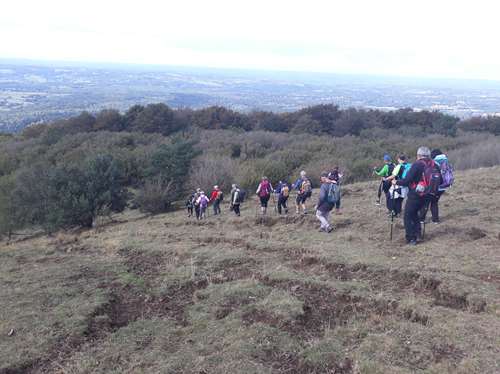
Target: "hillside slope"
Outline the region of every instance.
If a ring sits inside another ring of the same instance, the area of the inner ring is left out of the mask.
[[[401,221],[396,222],[394,242],[389,242],[389,222],[383,211],[374,205],[377,182],[349,185],[344,188],[344,215],[334,217],[335,231],[329,235],[318,232],[314,216],[269,217],[263,221],[256,216],[255,202],[247,202],[239,219],[225,211],[222,217],[211,217],[200,223],[185,217],[184,212],[147,217],[131,211],[93,230],[1,243],[0,258],[0,373],[428,373],[499,373],[500,365],[500,167],[459,173],[453,190],[441,199],[442,225],[427,227],[427,241],[412,249],[404,245],[404,232]]]

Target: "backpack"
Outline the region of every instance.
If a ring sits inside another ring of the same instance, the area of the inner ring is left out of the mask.
[[[217,195],[217,200],[219,200],[219,202],[222,202],[224,197],[224,195],[222,191],[219,191]]]
[[[335,204],[339,199],[339,188],[336,183],[331,183],[328,190],[327,198],[327,202],[331,204]]]
[[[270,183],[267,181],[263,181],[262,183],[261,181],[259,195],[261,197],[266,197],[270,195]]]
[[[237,203],[243,203],[246,197],[246,190],[240,189],[239,188],[238,193]]]
[[[388,176],[392,175],[392,171],[393,172],[395,167],[394,163],[390,163],[389,165],[388,163]]]
[[[442,179],[442,183],[439,187],[440,190],[444,190],[450,187],[451,187],[454,182],[454,178],[453,169],[452,165],[449,163],[448,159],[444,158],[442,159],[436,161],[436,162],[439,166],[441,174]]]
[[[200,200],[200,207],[202,208],[206,208],[208,205],[208,198],[206,196],[202,196]]]
[[[301,194],[305,194],[308,198],[309,197],[312,195],[312,187],[311,183],[309,179],[307,179],[302,182],[300,192]]]
[[[284,184],[286,185],[282,186],[281,191],[281,195],[284,197],[288,197],[289,195],[289,189],[288,185]]]
[[[415,191],[421,196],[435,196],[439,193],[439,188],[442,182],[441,171],[439,165],[432,160],[422,160],[425,166],[423,171],[421,180],[416,184]]]
[[[402,166],[401,167],[398,174],[398,179],[404,179],[406,176],[408,172],[411,168],[411,164],[409,163],[404,163],[400,165]]]

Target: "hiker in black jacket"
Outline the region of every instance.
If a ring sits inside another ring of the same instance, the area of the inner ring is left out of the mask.
[[[426,167],[426,162],[430,162],[430,150],[426,147],[420,147],[417,152],[417,160],[411,167],[404,179],[398,180],[395,179],[391,182],[396,185],[409,187],[409,191],[404,213],[404,223],[406,234],[406,240],[408,244],[413,246],[417,244],[417,240],[421,235],[421,230],[419,214],[420,209],[425,206],[426,200],[423,196],[416,191],[417,185],[422,179],[424,171]]]

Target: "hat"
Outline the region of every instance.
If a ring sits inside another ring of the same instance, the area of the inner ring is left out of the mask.
[[[325,172],[322,172],[321,174],[321,178],[322,177],[328,178],[329,177],[329,173]]]
[[[218,189],[218,185],[216,185],[215,184],[214,189]]]
[[[391,156],[388,154],[384,154],[383,158],[385,162],[390,162],[391,160]]]

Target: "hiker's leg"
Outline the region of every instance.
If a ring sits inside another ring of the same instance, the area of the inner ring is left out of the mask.
[[[417,234],[420,230],[419,209],[421,208],[420,199],[416,197],[409,197],[406,202],[404,214],[404,223],[406,235],[406,241],[409,242],[417,239]]]
[[[437,196],[433,197],[431,201],[430,206],[432,218],[432,222],[439,222],[439,201],[442,194],[442,192],[439,192]]]
[[[329,230],[331,228],[330,217],[331,211],[327,211],[329,212],[324,212],[323,214],[325,218],[326,222],[326,230]]]
[[[397,216],[398,215],[400,214],[402,210],[402,206],[403,198],[397,198],[399,199],[395,199],[393,203],[395,204],[393,206],[394,212]]]
[[[320,227],[321,229],[325,230],[327,229],[329,224],[327,220],[324,215],[324,213],[319,210],[316,211],[316,216],[320,222],[321,226]]]
[[[287,213],[288,215],[288,208],[287,203],[288,197],[287,197],[283,199],[282,204],[286,215]]]
[[[297,195],[295,202],[296,202],[296,214],[299,214],[300,205],[301,203],[301,199],[300,195]]]
[[[387,191],[386,193],[385,191],[386,201],[386,206],[388,211],[391,212],[392,210],[392,203],[391,194]]]
[[[240,204],[236,204],[235,206],[234,204],[234,211],[237,216],[240,216]]]
[[[281,197],[278,197],[277,210],[279,215],[283,214],[282,213],[282,205],[283,201]]]

